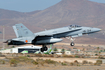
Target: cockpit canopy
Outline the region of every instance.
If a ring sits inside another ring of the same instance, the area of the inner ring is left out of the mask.
[[[70,25],[71,28],[81,27],[82,26],[76,25]]]

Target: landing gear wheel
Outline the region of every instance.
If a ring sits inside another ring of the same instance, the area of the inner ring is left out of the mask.
[[[70,42],[72,43],[69,45],[74,46],[75,45],[74,42]]]
[[[45,51],[49,50],[48,49],[45,45],[44,50]]]
[[[44,52],[44,49],[42,48],[39,50],[42,52]]]
[[[43,45],[43,47],[39,50],[42,52],[47,51],[49,49],[45,46],[47,45]]]

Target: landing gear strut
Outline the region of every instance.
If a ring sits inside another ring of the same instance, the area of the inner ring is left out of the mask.
[[[49,49],[45,46],[47,45],[43,45],[43,47],[39,50],[42,52],[47,51]]]
[[[73,41],[76,39],[71,38],[70,41],[72,41],[71,44],[69,45],[74,46],[75,44]]]
[[[72,46],[76,45],[75,44],[74,42],[75,38],[74,40],[71,36],[71,39],[70,37],[66,38],[71,40],[69,41],[73,41],[69,44]]]

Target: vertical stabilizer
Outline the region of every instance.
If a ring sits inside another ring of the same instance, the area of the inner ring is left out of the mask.
[[[22,24],[21,23],[19,24],[15,24],[13,27],[15,33],[17,37],[17,38],[24,37],[33,36],[34,34],[26,27]]]

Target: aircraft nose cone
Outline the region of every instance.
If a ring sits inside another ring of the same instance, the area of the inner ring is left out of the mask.
[[[101,31],[103,29],[95,28],[94,27],[94,31],[97,32]]]

